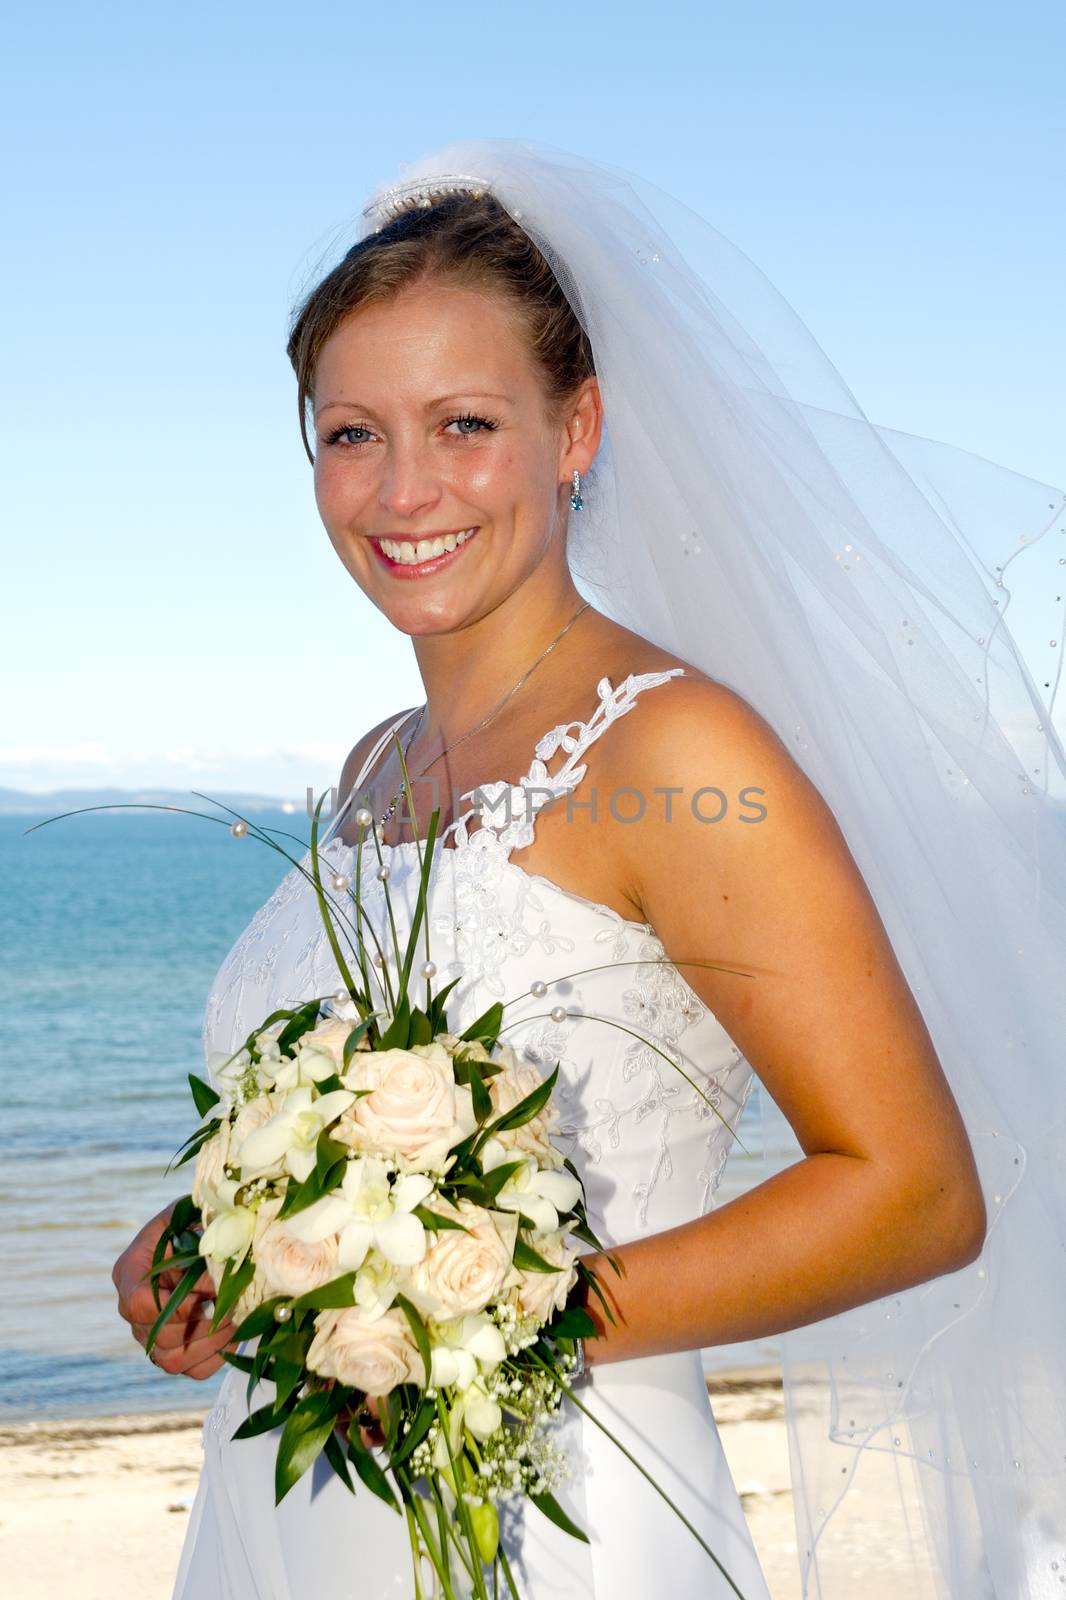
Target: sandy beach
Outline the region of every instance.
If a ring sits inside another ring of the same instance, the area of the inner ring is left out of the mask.
[[[6,1600],[56,1600],[76,1592],[80,1600],[113,1600],[117,1593],[132,1593],[140,1600],[168,1600],[199,1471],[202,1410],[13,1424],[0,1428],[0,1564]],[[800,1600],[780,1375],[771,1368],[747,1368],[715,1373],[708,1386],[723,1443],[774,1600]],[[843,1561],[865,1600],[925,1600],[934,1593],[903,1568],[878,1515],[878,1474],[896,1467],[891,1458],[873,1462],[869,1478],[854,1488],[859,1515],[850,1522],[848,1547],[833,1557]]]

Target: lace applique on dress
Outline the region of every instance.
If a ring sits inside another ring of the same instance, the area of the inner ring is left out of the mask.
[[[465,812],[452,825],[464,845],[488,828],[505,850],[521,849],[533,842],[536,816],[544,806],[573,791],[580,783],[588,767],[579,761],[589,747],[616,721],[632,709],[640,692],[686,672],[683,666],[662,671],[627,676],[616,689],[605,676],[597,684],[598,705],[587,722],[577,721],[556,725],[538,741],[529,771],[516,785],[503,781],[486,784],[466,793],[481,796],[481,805]],[[566,759],[552,772],[546,763],[562,749]],[[468,822],[477,815],[480,826],[472,836],[468,833]]]
[[[512,862],[510,853],[530,841],[537,813],[552,797],[574,791],[588,770],[587,753],[597,737],[633,706],[640,692],[684,672],[679,668],[629,677],[615,689],[603,678],[590,720],[557,725],[538,741],[528,773],[517,783],[486,786],[467,795],[509,793],[513,811],[487,807],[477,827],[468,826],[478,810],[462,814],[452,826],[456,846],[440,850],[434,865],[427,921],[438,986],[458,977],[457,997],[473,1019],[495,1000],[508,1004],[506,1035],[523,1061],[546,1073],[560,1065],[555,1097],[560,1111],[560,1140],[591,1181],[590,1202],[608,1239],[630,1236],[635,1229],[659,1228],[707,1210],[713,1200],[753,1078],[749,1064],[667,955],[654,931]],[[336,988],[338,979],[313,896],[300,869],[294,866],[250,923],[219,970],[206,1011],[204,1049],[231,1049],[272,1010]],[[387,848],[390,890],[400,923],[411,910],[419,873],[418,852],[412,842]],[[365,912],[390,951],[385,895],[372,840],[365,840],[362,879]],[[323,845],[323,869],[355,878],[355,850],[333,832]],[[548,994],[536,999],[530,985],[544,979]],[[560,1022],[549,1014],[561,1002],[568,1013]]]

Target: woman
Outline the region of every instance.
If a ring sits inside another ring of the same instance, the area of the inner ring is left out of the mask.
[[[560,1099],[572,1154],[583,1170],[593,1223],[624,1268],[603,1280],[617,1313],[587,1344],[586,1402],[645,1463],[717,1553],[719,1569],[613,1445],[571,1412],[561,1434],[574,1468],[564,1498],[593,1541],[581,1547],[532,1514],[508,1532],[526,1595],[653,1595],[667,1566],[674,1594],[768,1595],[706,1399],[699,1348],[811,1327],[860,1361],[853,1398],[869,1401],[885,1350],[919,1355],[987,1240],[992,1198],[927,1017],[956,1049],[967,1019],[944,1020],[937,986],[922,1006],[900,963],[941,978],[928,946],[945,928],[899,921],[900,910],[963,910],[955,850],[979,836],[1017,919],[1062,943],[1061,854],[1041,861],[1045,810],[1002,815],[998,834],[965,801],[951,813],[941,776],[891,770],[891,759],[926,754],[905,715],[946,695],[939,678],[914,683],[874,645],[889,608],[922,591],[859,497],[872,456],[832,432],[845,418],[781,392],[765,350],[749,343],[610,171],[500,140],[445,150],[369,207],[365,235],[303,303],[290,342],[320,514],[342,563],[364,593],[414,644],[426,702],[366,732],[345,763],[329,860],[339,874],[352,866],[355,808],[366,804],[384,829],[393,898],[410,905],[415,830],[439,804],[446,845],[435,870],[429,927],[438,971],[459,978],[460,1024],[496,998],[513,999],[514,1045],[543,1068],[562,1060]],[[407,1532],[379,1502],[310,1476],[274,1512],[271,1438],[229,1442],[243,1411],[243,1382],[231,1374],[205,1434],[207,1460],[175,1593],[225,1596],[408,1593]],[[337,986],[314,906],[294,871],[244,932],[215,981],[204,1033],[209,1049],[229,1049],[274,1007]],[[804,1158],[729,1206],[713,1196],[755,1071],[792,1128]],[[941,1551],[943,1593],[1027,1594],[1026,1588],[960,1587],[964,1571],[990,1585],[1024,1572],[989,1513],[977,1542],[955,1531]],[[156,1347],[167,1371],[208,1376],[233,1330],[210,1336],[192,1308]],[[154,1218],[115,1267],[121,1307],[142,1341],[153,1313],[138,1282],[161,1223]],[[950,744],[959,777],[1000,795],[999,722]],[[927,802],[924,870],[900,854],[902,800]],[[912,603],[901,657],[933,662],[942,636]],[[860,864],[845,828],[855,797],[887,832]],[[839,1319],[873,1303],[904,1308],[888,1336]],[[922,498],[893,455],[888,525]],[[416,784],[417,819],[398,806],[400,739]],[[912,1402],[914,1369],[889,1368],[893,1406]],[[1045,869],[1045,899],[1015,903],[1035,864]],[[987,1080],[953,1053],[959,1087],[976,1095]],[[1017,978],[1036,992],[1049,942]],[[800,1555],[805,1579],[817,1573],[817,1527]],[[868,766],[854,755],[854,726],[872,739]],[[603,594],[602,609],[582,598],[574,570]],[[646,1040],[655,1039],[696,1085],[669,1068]],[[862,785],[883,759],[884,795]],[[1026,828],[1032,855],[1019,863],[1014,840]],[[1052,1022],[1049,999],[1030,1031]],[[925,1308],[908,1289],[933,1287]]]

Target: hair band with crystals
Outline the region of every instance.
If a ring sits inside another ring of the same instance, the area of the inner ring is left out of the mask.
[[[469,174],[446,174],[439,178],[415,180],[387,187],[374,196],[362,213],[364,217],[377,220],[379,227],[408,209],[412,201],[429,206],[435,198],[452,193],[471,193],[476,199],[492,187],[487,181]]]

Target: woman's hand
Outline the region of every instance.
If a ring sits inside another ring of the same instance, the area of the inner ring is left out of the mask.
[[[223,1364],[220,1353],[234,1340],[235,1326],[227,1317],[213,1334],[209,1327],[213,1310],[214,1284],[205,1273],[164,1326],[153,1347],[150,1359],[165,1372],[202,1380],[216,1373]],[[129,1323],[136,1342],[145,1347],[151,1328],[159,1313],[147,1275],[155,1247],[173,1208],[170,1204],[142,1228],[114,1264],[112,1277],[117,1293],[119,1314]],[[176,1270],[159,1276],[160,1301],[163,1305],[182,1275]]]
[[[386,1443],[380,1419],[380,1414],[376,1400],[369,1396],[360,1407],[351,1410],[347,1409],[339,1413],[336,1426],[338,1431],[345,1437],[352,1421],[358,1419],[360,1424],[360,1432],[364,1446],[368,1448],[380,1448]]]

